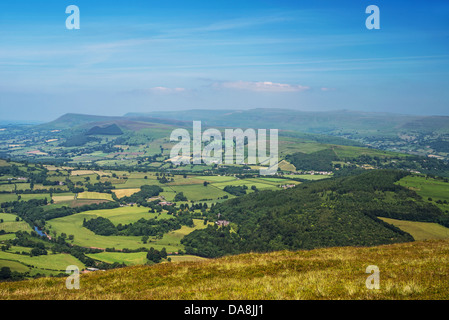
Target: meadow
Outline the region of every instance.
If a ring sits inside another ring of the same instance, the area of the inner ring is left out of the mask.
[[[401,220],[379,217],[382,220],[397,227],[406,232],[412,235],[414,239],[418,241],[422,240],[443,239],[449,239],[449,229],[439,224],[435,223],[424,222],[410,221]]]
[[[176,252],[184,248],[179,242],[185,234],[205,227],[201,220],[194,220],[195,226],[192,228],[184,226],[180,229],[164,234],[163,239],[155,239],[155,237],[150,237],[149,243],[143,244],[142,237],[136,236],[107,236],[97,235],[90,230],[82,226],[84,219],[89,220],[93,218],[102,217],[109,219],[115,225],[122,224],[122,225],[131,223],[141,219],[168,219],[172,217],[164,211],[160,213],[150,213],[148,207],[130,206],[112,209],[88,211],[75,214],[70,216],[49,220],[48,222],[51,232],[58,234],[63,233],[74,236],[72,243],[80,246],[100,248],[104,249],[109,248],[113,248],[120,250],[125,248],[129,249],[148,248],[153,247],[158,250],[165,247],[168,252]]]
[[[31,257],[27,255],[17,254],[14,253],[15,250],[26,251],[22,249],[12,248],[11,252],[0,251],[0,267],[10,266],[12,271],[17,271],[22,272],[29,271],[31,275],[38,273],[49,275],[54,275],[64,273],[68,265],[76,265],[81,269],[85,268],[84,264],[70,254],[50,254]]]
[[[30,226],[25,222],[20,219],[20,221],[16,221],[17,216],[13,214],[4,213],[0,213],[0,221],[4,221],[0,223],[0,230],[4,230],[7,233],[11,233],[19,231],[28,231],[28,232],[32,230]]]
[[[409,175],[400,180],[398,183],[399,184],[408,188],[414,191],[420,195],[424,200],[431,202],[436,205],[444,212],[449,212],[449,182],[445,182],[444,180],[436,179],[423,175]]]

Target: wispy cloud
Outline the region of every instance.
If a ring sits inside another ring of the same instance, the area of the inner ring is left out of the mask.
[[[149,89],[148,92],[153,93],[165,94],[182,93],[187,91],[187,89],[179,87],[175,88],[171,88],[160,86],[156,87],[154,87]]]
[[[148,88],[144,89],[138,89],[128,90],[122,91],[123,94],[140,95],[149,95],[153,94],[158,95],[167,95],[178,94],[187,93],[191,91],[191,90],[185,88],[179,87],[172,88],[168,87],[161,86],[157,86],[157,87]]]
[[[305,91],[311,89],[307,86],[297,85],[278,83],[268,82],[269,81],[262,82],[240,81],[231,81],[229,82],[217,82],[213,84],[213,87],[221,88],[242,90],[258,92],[300,92]]]

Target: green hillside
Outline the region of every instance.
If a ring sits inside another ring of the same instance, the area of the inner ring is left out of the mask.
[[[191,110],[171,112],[153,112],[144,114],[130,113],[124,116],[148,116],[187,121],[200,120],[211,126],[236,127],[269,128],[292,131],[297,133],[321,135],[330,138],[339,139],[370,146],[384,150],[397,151],[422,155],[437,155],[447,160],[449,151],[449,116],[423,116],[387,113],[363,112],[347,110],[322,111],[318,112],[310,111],[302,111],[286,109],[251,109],[249,110]],[[327,143],[344,144],[335,141]]]
[[[193,232],[185,237],[182,241],[188,253],[206,257],[216,257],[228,254],[234,254],[254,251],[263,252],[287,249],[292,250],[336,246],[368,246],[400,242],[413,241],[413,236],[377,218],[382,217],[404,220],[434,222],[449,226],[449,218],[437,206],[424,200],[412,190],[395,183],[408,174],[404,171],[386,170],[376,170],[353,176],[328,179],[305,183],[290,189],[279,191],[264,191],[232,199],[216,205],[209,213],[208,217],[231,222],[227,227],[211,227]]]

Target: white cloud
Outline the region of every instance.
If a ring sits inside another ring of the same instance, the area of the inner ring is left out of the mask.
[[[184,88],[171,88],[159,86],[160,87],[154,87],[149,89],[150,92],[153,93],[164,93],[168,94],[175,93],[181,93],[186,91],[186,89]]]
[[[213,85],[216,87],[232,89],[245,90],[259,92],[300,92],[305,91],[311,89],[307,86],[287,84],[268,82],[269,81],[262,82],[240,81],[233,82],[218,82]]]

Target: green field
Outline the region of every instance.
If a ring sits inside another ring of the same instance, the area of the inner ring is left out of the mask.
[[[247,186],[248,188],[247,192],[252,192],[251,187],[254,186],[258,189],[274,189],[272,190],[279,189],[279,187],[280,183],[274,183],[271,181],[264,181],[260,179],[243,179],[234,181],[231,182],[215,183],[212,185],[223,190],[227,185],[238,186]],[[284,181],[287,182],[287,180]],[[299,182],[294,182],[297,183]]]
[[[59,234],[61,233],[65,233],[69,235],[74,235],[74,239],[73,243],[80,246],[89,247],[100,248],[104,249],[109,248],[124,249],[122,248],[136,249],[142,247],[149,247],[148,245],[144,245],[141,241],[141,237],[108,236],[97,235],[86,228],[82,227],[83,219],[86,218],[95,218],[95,215],[75,214],[75,215],[54,219],[47,222],[51,225],[51,229]]]
[[[87,220],[101,216],[109,219],[116,225],[120,223],[124,224],[134,222],[142,218],[149,219],[158,216],[158,219],[164,219],[172,217],[164,213],[159,214],[155,213],[149,213],[147,207],[133,207],[122,207],[114,209],[88,211],[48,221],[48,223],[51,227],[51,230],[59,234],[64,232],[68,235],[74,235],[73,243],[80,246],[100,248],[104,249],[108,248],[125,249],[123,248],[134,249],[144,247],[148,248],[153,247],[159,250],[166,246],[167,252],[176,252],[184,247],[179,242],[185,234],[189,233],[198,228],[204,228],[203,224],[196,221],[195,227],[191,228],[183,226],[181,229],[165,234],[162,239],[151,239],[147,244],[143,244],[140,236],[105,236],[97,235],[90,230],[82,226],[83,220]]]
[[[449,183],[442,180],[432,178],[421,175],[409,175],[399,181],[398,184],[399,184],[413,190],[421,196],[425,201],[430,201],[436,205],[445,212],[449,210]],[[438,200],[447,202],[447,204],[443,203],[437,203]]]
[[[21,200],[26,201],[33,199],[45,199],[45,198],[50,202],[51,199],[50,194],[45,193],[43,194],[20,194],[21,198]]]
[[[327,145],[309,141],[302,141],[295,138],[286,137],[282,137],[279,141],[279,149],[278,151],[280,156],[284,156],[284,155],[298,152],[307,153],[311,153],[326,149],[328,147]]]
[[[319,180],[329,178],[333,176],[331,175],[325,175],[313,174],[315,175],[307,174],[299,174],[295,175],[285,175],[285,177],[297,178],[301,179],[310,180]]]
[[[15,194],[9,193],[11,194],[0,194],[0,203],[14,201],[18,200],[18,198],[16,194]]]
[[[127,179],[125,183],[120,185],[120,188],[139,188],[144,185],[154,185],[163,186],[157,179],[153,178],[150,179],[150,175],[148,179],[140,178],[131,179]]]
[[[14,192],[15,190],[15,184],[0,184],[0,191],[3,192]]]
[[[0,213],[0,219],[3,219],[4,222],[11,222],[16,221],[17,215],[6,213]]]
[[[14,233],[10,233],[8,234],[4,234],[0,235],[0,242],[7,240],[11,240],[17,237],[16,236]]]
[[[227,195],[230,196],[227,192],[224,191],[219,188],[215,187],[215,184],[205,187],[202,183],[195,185],[190,185],[170,186],[169,188],[173,191],[178,193],[182,191],[188,200],[198,201],[206,199],[217,199]],[[164,191],[166,188],[164,186]]]
[[[102,253],[89,254],[85,254],[90,258],[109,263],[113,263],[117,262],[126,264],[127,266],[136,265],[141,265],[147,262],[146,256],[146,252],[135,252],[130,253],[114,252],[100,252]]]
[[[18,196],[20,196],[20,200],[25,201],[27,201],[33,199],[43,199],[47,198],[48,201],[50,201],[50,194],[45,193],[41,194],[42,193],[34,194],[19,194],[17,195],[13,193],[9,193],[11,194],[0,194],[0,203],[5,202],[15,201],[18,200]]]
[[[34,273],[39,272],[50,274],[57,274],[65,271],[69,265],[75,265],[82,269],[86,267],[78,259],[68,254],[51,254],[31,257],[27,255],[15,254],[13,253],[0,251],[0,267],[5,266],[9,263],[14,262],[22,264],[25,267],[29,268],[32,266]]]
[[[23,273],[31,270],[31,268],[26,266],[23,264],[19,262],[10,260],[6,260],[0,259],[0,268],[3,267],[9,267],[11,270],[12,271]]]
[[[226,182],[233,181],[237,180],[237,178],[233,176],[198,176],[198,179],[201,179],[212,183],[217,182]]]
[[[127,253],[117,252],[100,252],[102,253],[87,254],[90,258],[102,261],[109,263],[123,263],[128,266],[139,265],[143,265],[147,263],[146,252]],[[180,255],[174,254],[167,257],[171,259],[171,262],[178,262],[197,261],[206,260],[206,258],[199,257],[190,255]]]
[[[109,219],[112,223],[116,225],[120,224],[128,224],[136,221],[140,219],[153,219],[156,217],[159,219],[168,219],[173,216],[167,214],[163,212],[159,215],[158,213],[150,213],[148,207],[130,206],[112,209],[96,210],[83,212],[76,215],[84,216],[87,220],[94,216],[97,217],[103,217]]]
[[[367,155],[373,157],[377,157],[382,158],[394,156],[396,157],[405,158],[409,156],[409,155],[402,153],[386,151],[361,147],[349,146],[331,146],[337,156],[341,158],[353,158],[358,157],[362,155]]]
[[[32,230],[30,226],[25,222],[20,219],[22,221],[16,221],[17,216],[12,214],[0,213],[0,219],[3,219],[3,222],[0,223],[0,230],[3,230],[8,233],[20,231],[30,231]]]
[[[422,240],[443,239],[449,239],[449,229],[439,224],[435,223],[424,222],[408,221],[386,218],[380,217],[380,219],[399,228],[404,231],[412,235],[414,239],[418,241]]]

